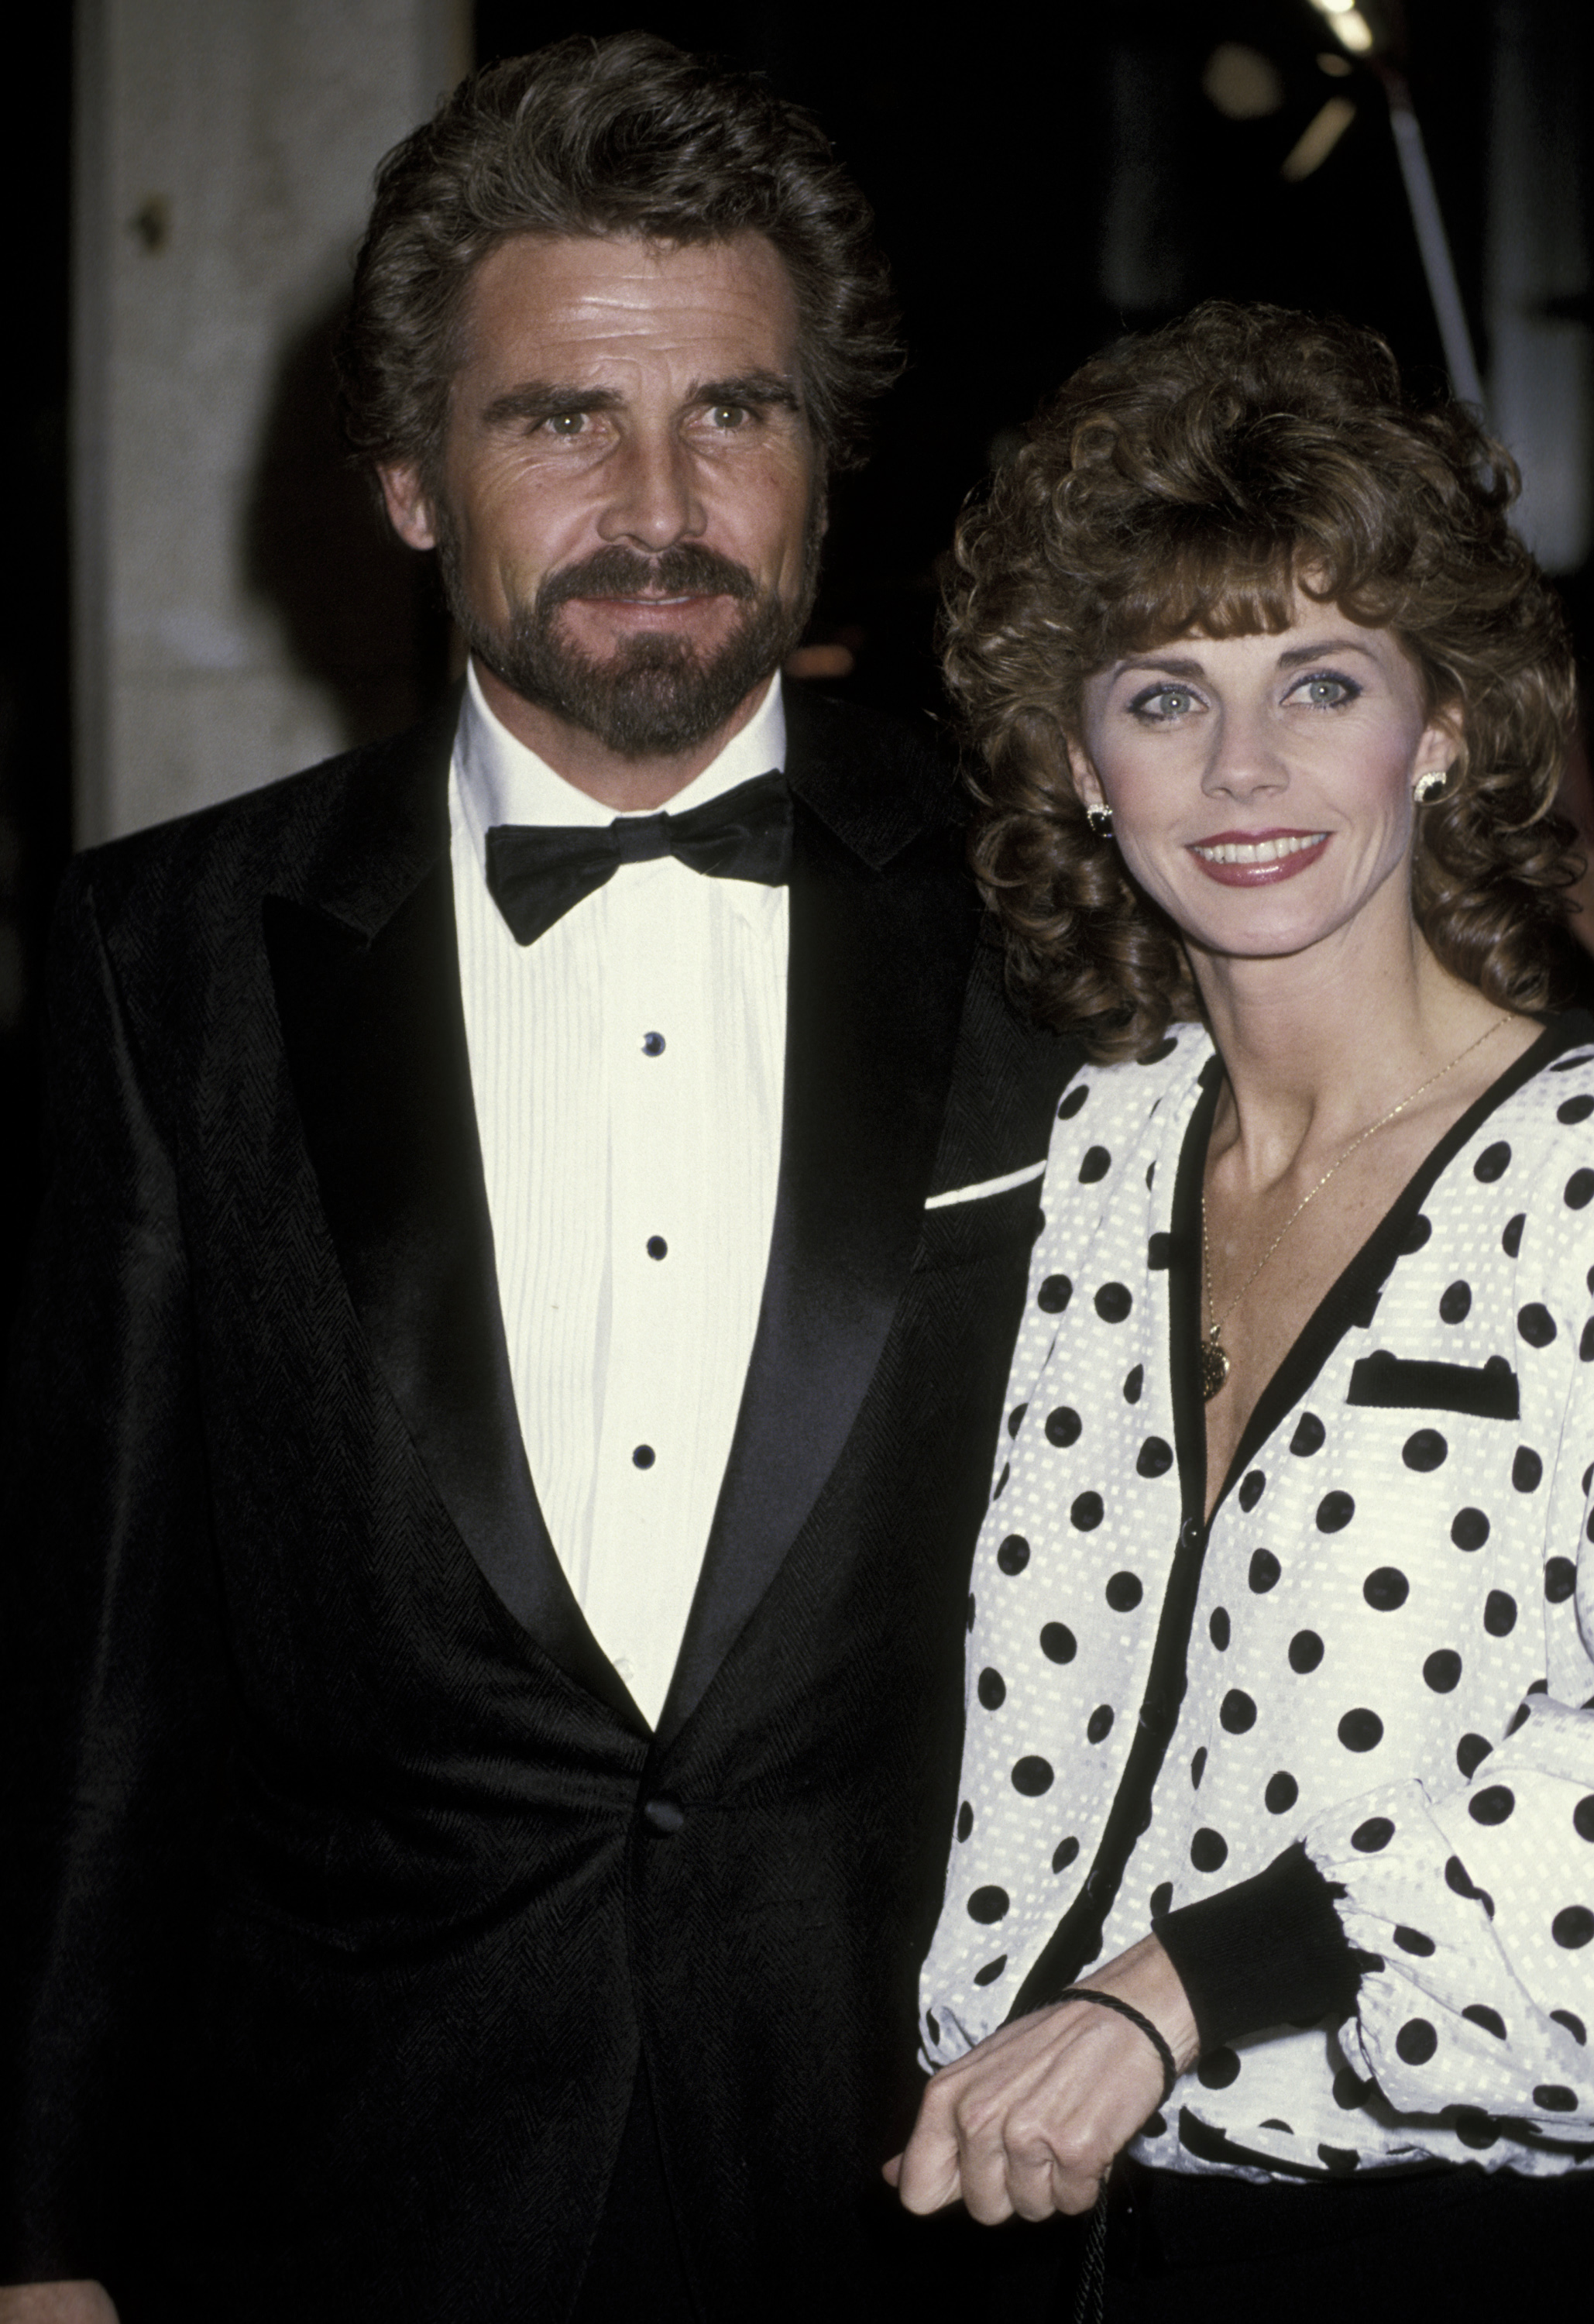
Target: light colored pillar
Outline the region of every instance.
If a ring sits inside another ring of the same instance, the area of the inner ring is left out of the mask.
[[[109,836],[252,788],[401,720],[415,695],[416,579],[365,515],[335,447],[325,359],[379,159],[470,65],[467,0],[78,0],[78,71],[74,376],[76,821],[80,844]]]

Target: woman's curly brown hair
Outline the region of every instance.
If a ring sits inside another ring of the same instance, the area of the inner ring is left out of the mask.
[[[1126,342],[1083,366],[1037,419],[1025,447],[962,519],[944,632],[948,685],[982,761],[972,861],[1003,928],[1011,984],[1044,1021],[1082,1031],[1098,1058],[1143,1056],[1174,1019],[1201,1013],[1178,930],[1129,881],[1116,849],[1092,835],[1071,779],[1067,742],[1079,736],[1083,681],[1118,659],[1198,631],[1218,639],[1288,627],[1297,588],[1358,622],[1392,627],[1421,672],[1428,712],[1454,707],[1464,732],[1443,796],[1421,810],[1414,854],[1413,900],[1417,922],[1439,962],[1504,1008],[1542,1010],[1552,998],[1556,936],[1580,864],[1553,807],[1573,712],[1572,657],[1558,602],[1506,519],[1519,484],[1511,457],[1454,401],[1421,406],[1404,388],[1388,346],[1369,329],[1269,307],[1212,302],[1151,336]]]

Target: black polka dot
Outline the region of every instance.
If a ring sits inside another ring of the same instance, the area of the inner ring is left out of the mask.
[[[1276,1815],[1286,1812],[1295,1805],[1299,1795],[1299,1784],[1292,1774],[1280,1770],[1269,1778],[1264,1795],[1264,1803],[1268,1812]]]
[[[1341,2148],[1321,2141],[1317,2146],[1317,2154],[1331,2177],[1344,2178],[1351,2175],[1359,2168],[1360,2157],[1355,2149]]]
[[[1005,1700],[1007,1690],[1005,1682],[1000,1673],[991,1666],[981,1671],[976,1690],[979,1702],[987,1710],[993,1711],[1000,1707]]]
[[[1087,1491],[1076,1497],[1071,1505],[1070,1512],[1071,1521],[1077,1530],[1092,1531],[1101,1524],[1103,1514],[1103,1505],[1101,1495],[1093,1491]]]
[[[973,1981],[977,1986],[983,1987],[994,1982],[1005,1969],[1008,1958],[1005,1953],[982,1966],[974,1972]]]
[[[1044,1278],[1037,1294],[1037,1305],[1047,1314],[1060,1314],[1067,1307],[1073,1289],[1071,1280],[1065,1275],[1055,1274]]]
[[[1403,1572],[1394,1566],[1385,1566],[1375,1570],[1367,1576],[1363,1584],[1362,1594],[1368,1606],[1378,1611],[1396,1610],[1405,1604],[1409,1594],[1409,1582]]]
[[[1546,1563],[1544,1579],[1544,1595],[1550,1603],[1562,1603],[1572,1595],[1576,1586],[1576,1568],[1571,1561],[1562,1556],[1553,1556]]]
[[[1098,1316],[1109,1324],[1119,1324],[1127,1318],[1132,1308],[1132,1296],[1128,1287],[1121,1283],[1110,1282],[1101,1286],[1095,1294],[1093,1304]]]
[[[1370,1330],[1382,1297],[1382,1285],[1363,1292],[1354,1302],[1350,1308],[1350,1321],[1361,1330]]]
[[[1217,1831],[1204,1827],[1197,1830],[1191,1841],[1190,1852],[1191,1859],[1196,1869],[1204,1872],[1215,1871],[1226,1861],[1229,1851],[1227,1843]]]
[[[1465,1552],[1472,1552],[1482,1546],[1489,1538],[1490,1527],[1488,1517],[1480,1510],[1469,1507],[1459,1511],[1451,1523],[1451,1537],[1454,1545]]]
[[[1594,1096],[1580,1094],[1564,1102],[1557,1110],[1557,1120],[1563,1124],[1570,1125],[1587,1120],[1594,1111]]]
[[[1220,1722],[1227,1732],[1242,1733],[1247,1731],[1256,1723],[1257,1707],[1253,1699],[1241,1689],[1230,1689],[1224,1697],[1220,1708]]]
[[[1016,1406],[1008,1417],[1007,1425],[1008,1432],[1010,1437],[1016,1437],[1026,1416],[1027,1409],[1027,1403]]]
[[[1150,1235],[1147,1246],[1147,1271],[1152,1272],[1167,1270],[1171,1263],[1172,1238],[1168,1233],[1160,1231]]]
[[[1465,1320],[1472,1305],[1472,1294],[1470,1286],[1466,1281],[1459,1279],[1448,1286],[1441,1296],[1439,1306],[1440,1320],[1448,1324],[1457,1324]]]
[[[1114,1712],[1109,1705],[1100,1705],[1092,1711],[1087,1723],[1086,1733],[1088,1741],[1093,1745],[1101,1742],[1110,1731],[1114,1721]]]
[[[1049,1762],[1038,1756],[1027,1756],[1019,1759],[1013,1766],[1010,1778],[1014,1788],[1024,1796],[1034,1797],[1042,1795],[1050,1789],[1055,1780],[1055,1772]]]
[[[1320,1503],[1316,1514],[1316,1523],[1319,1530],[1327,1533],[1337,1532],[1348,1525],[1354,1514],[1355,1504],[1351,1494],[1342,1490],[1334,1490],[1326,1495]]]
[[[1258,1470],[1251,1470],[1242,1480],[1237,1497],[1240,1508],[1248,1514],[1254,1509],[1265,1489],[1266,1480],[1264,1473]]]
[[[1027,1567],[1030,1560],[1030,1546],[1026,1537],[1014,1534],[1005,1538],[997,1551],[997,1562],[1000,1570],[1009,1576],[1017,1575]]]
[[[968,1899],[966,1909],[970,1917],[980,1923],[990,1924],[1000,1921],[1009,1912],[1010,1900],[1008,1892],[997,1886],[986,1886],[974,1890]]]
[[[1142,1394],[1144,1380],[1144,1367],[1138,1363],[1130,1370],[1124,1381],[1122,1392],[1125,1400],[1131,1405],[1138,1404]]]
[[[1481,2109],[1463,2106],[1456,2109],[1453,2126],[1459,2141],[1473,2151],[1484,2151],[1497,2144],[1501,2134],[1499,2128]]]
[[[1564,2086],[1555,2085],[1540,2085],[1535,2087],[1533,2095],[1535,2105],[1547,2111],[1562,2112],[1575,2111],[1578,2102],[1575,2091]]]
[[[1144,1066],[1159,1062],[1175,1052],[1178,1045],[1177,1037],[1171,1035],[1166,1035],[1137,1061]]]
[[[1584,1323],[1579,1343],[1579,1359],[1585,1363],[1594,1360],[1594,1316],[1590,1316]]]
[[[644,1034],[641,1045],[643,1052],[650,1057],[656,1057],[664,1053],[667,1045],[664,1035],[655,1030]]]
[[[1558,1333],[1553,1317],[1541,1302],[1532,1302],[1518,1311],[1516,1323],[1518,1333],[1526,1343],[1535,1348],[1542,1348],[1553,1342]]]
[[[1279,1561],[1273,1552],[1266,1548],[1258,1548],[1252,1553],[1248,1573],[1248,1587],[1254,1593],[1264,1594],[1272,1590],[1279,1580],[1282,1569]]]
[[[1150,1435],[1143,1442],[1137,1456],[1136,1471],[1144,1478],[1155,1478],[1164,1474],[1173,1466],[1174,1455],[1172,1447],[1159,1436]]]
[[[1131,1610],[1140,1603],[1143,1594],[1143,1586],[1138,1577],[1129,1572],[1114,1574],[1106,1584],[1105,1594],[1108,1604],[1114,1611],[1124,1612]]]
[[[926,2022],[932,2043],[938,2043],[940,2037],[939,2023],[934,2012],[926,2012]]]
[[[1511,1148],[1506,1141],[1498,1141],[1490,1145],[1476,1160],[1473,1167],[1474,1177],[1483,1183],[1494,1183],[1502,1177],[1511,1160]]]
[[[1480,1893],[1476,1887],[1459,1856],[1451,1856],[1447,1861],[1444,1874],[1446,1884],[1453,1893],[1465,1898],[1474,1898]]]
[[[1055,1408],[1049,1413],[1045,1423],[1045,1434],[1049,1443],[1059,1448],[1065,1448],[1076,1442],[1082,1432],[1082,1418],[1073,1408],[1064,1406]]]
[[[1107,1175],[1110,1167],[1111,1158],[1108,1149],[1100,1146],[1091,1146],[1086,1151],[1080,1164],[1078,1177],[1080,1184],[1091,1184],[1098,1182]]]
[[[1460,2014],[1463,2018],[1487,2032],[1498,2041],[1506,2040],[1506,2029],[1504,2020],[1496,2010],[1487,2005],[1474,2004],[1463,2007]]]
[[[1531,1714],[1529,1704],[1525,1702],[1516,1709],[1508,1721],[1505,1731],[1507,1738],[1515,1735],[1526,1722]]]
[[[1076,1859],[1080,1852],[1080,1844],[1077,1837],[1070,1836],[1064,1839],[1058,1845],[1052,1857],[1052,1869],[1055,1874],[1061,1873]]]
[[[1518,1493],[1527,1494],[1535,1491],[1543,1477],[1543,1460],[1536,1451],[1527,1447],[1519,1447],[1514,1457],[1512,1471],[1512,1485]]]
[[[1437,2031],[1428,2020],[1417,2017],[1407,2020],[1400,2028],[1396,2038],[1396,2051],[1404,2062],[1414,2066],[1425,2064],[1433,2057],[1438,2045]]]
[[[1551,1932],[1556,1944],[1566,1950],[1580,1949],[1594,1939],[1594,1913],[1580,1905],[1567,1906],[1555,1914],[1551,1925]]]
[[[1573,1829],[1579,1837],[1587,1842],[1594,1842],[1594,1793],[1580,1799],[1573,1809],[1572,1817]]]
[[[1573,1172],[1567,1181],[1563,1190],[1563,1200],[1566,1206],[1574,1210],[1582,1210],[1594,1197],[1594,1169],[1584,1167]]]
[[[1039,1635],[1041,1648],[1046,1658],[1055,1664],[1065,1665],[1073,1659],[1077,1650],[1077,1641],[1072,1630],[1064,1623],[1054,1621],[1045,1625]]]
[[[1339,1722],[1337,1730],[1340,1741],[1346,1749],[1362,1754],[1377,1747],[1383,1737],[1383,1723],[1377,1712],[1367,1707],[1358,1707],[1347,1711]]]
[[[1478,1734],[1470,1732],[1463,1735],[1457,1745],[1455,1757],[1459,1770],[1464,1778],[1470,1779],[1485,1758],[1490,1755],[1493,1747],[1488,1739]]]
[[[1394,1941],[1399,1949],[1410,1955],[1417,1957],[1430,1957],[1436,1951],[1434,1940],[1419,1931],[1404,1925],[1396,1925],[1393,1932]]]
[[[1077,1084],[1067,1091],[1057,1108],[1058,1119],[1066,1120],[1075,1117],[1086,1102],[1090,1093],[1088,1084]]]
[[[1230,1619],[1226,1609],[1219,1607],[1213,1609],[1209,1619],[1209,1635],[1215,1648],[1221,1652],[1227,1650],[1230,1640],[1231,1631]]]
[[[1587,2046],[1587,2029],[1583,2020],[1574,2013],[1567,2009],[1556,2008],[1548,2013],[1551,2019],[1562,2025],[1580,2046]]]
[[[974,1821],[974,1812],[971,1803],[965,1801],[960,1805],[956,1826],[956,1835],[959,1842],[966,1842],[972,1831]]]
[[[1308,1411],[1302,1414],[1290,1441],[1289,1451],[1297,1457],[1308,1457],[1317,1452],[1325,1442],[1326,1431],[1321,1419],[1314,1414]]]
[[[991,1499],[993,1503],[1001,1497],[1010,1478],[1010,1463],[1004,1463],[992,1490]]]
[[[1398,1247],[1401,1255],[1414,1255],[1427,1244],[1433,1233],[1432,1222],[1424,1214],[1418,1212],[1403,1233]]]
[[[1199,1788],[1203,1775],[1208,1756],[1207,1747],[1203,1745],[1198,1748],[1191,1761],[1191,1776],[1193,1788]]]
[[[1348,2064],[1336,2070],[1332,2084],[1332,2097],[1337,2106],[1347,2111],[1359,2107],[1375,2087],[1371,2080],[1362,2078]]]
[[[1501,1246],[1506,1255],[1514,1259],[1518,1256],[1525,1221],[1525,1213],[1518,1213],[1509,1220],[1502,1232]]]
[[[633,1463],[639,1470],[649,1470],[655,1464],[657,1455],[654,1448],[643,1443],[632,1449],[631,1459]]]
[[[1294,2135],[1292,2126],[1281,2118],[1269,2117],[1264,2119],[1259,2127],[1278,2131],[1285,2135]]]
[[[1373,1853],[1381,1851],[1395,1836],[1395,1825],[1388,1817],[1378,1816],[1368,1819],[1359,1824],[1351,1834],[1350,1845],[1359,1852]]]
[[[1150,1915],[1154,1922],[1165,1916],[1171,1908],[1173,1895],[1172,1882],[1163,1881],[1154,1889],[1148,1901]]]
[[[1414,1432],[1406,1440],[1402,1449],[1403,1462],[1408,1469],[1420,1473],[1432,1471],[1442,1465],[1448,1456],[1449,1447],[1447,1438],[1438,1430],[1425,1427]]]
[[[1166,2135],[1168,2126],[1166,2118],[1160,2111],[1154,2111],[1142,2126],[1139,2135],[1155,2140]]]
[[[1309,1629],[1304,1629],[1293,1636],[1287,1651],[1290,1665],[1298,1674],[1306,1674],[1317,1669],[1323,1660],[1324,1646],[1322,1637]]]
[[[1424,1679],[1429,1689],[1439,1693],[1449,1693],[1458,1683],[1462,1671],[1462,1662],[1460,1654],[1451,1648],[1435,1649],[1427,1656],[1423,1665]]]
[[[965,1613],[965,1626],[967,1630],[972,1633],[975,1622],[976,1613],[976,1599],[974,1593],[971,1592],[967,1600]]]
[[[1236,2080],[1241,2070],[1241,2061],[1233,2049],[1225,2045],[1208,2051],[1200,2060],[1196,2067],[1197,2079],[1205,2089],[1214,2089],[1227,2088]]]
[[[1516,1600],[1507,1592],[1496,1589],[1489,1591],[1486,1600],[1483,1620],[1485,1629],[1489,1635],[1498,1637],[1509,1635],[1516,1626],[1518,1610]]]

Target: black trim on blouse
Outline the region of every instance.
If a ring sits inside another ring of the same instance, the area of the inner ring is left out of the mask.
[[[1224,1074],[1218,1055],[1201,1072],[1201,1091],[1181,1148],[1170,1222],[1170,1377],[1181,1498],[1181,1524],[1138,1730],[1090,1875],[1023,1982],[1008,2018],[1044,2007],[1094,1960],[1135,1843],[1150,1821],[1152,1796],[1186,1689],[1188,1646],[1210,1527],[1205,1517],[1206,1437],[1197,1358],[1201,1330],[1201,1195],[1212,1125]],[[1255,1877],[1153,1922],[1185,1987],[1203,2048],[1279,2024],[1344,2018],[1353,2012],[1361,1975],[1383,1963],[1350,1945],[1332,1904],[1343,1892],[1322,1878],[1298,1842]],[[1424,1201],[1442,1172],[1496,1109],[1569,1048],[1594,1044],[1594,1017],[1579,1009],[1558,1015],[1438,1141],[1320,1303],[1258,1397],[1213,1506],[1213,1517],[1255,1455],[1307,1390],[1350,1328],[1368,1325]]]

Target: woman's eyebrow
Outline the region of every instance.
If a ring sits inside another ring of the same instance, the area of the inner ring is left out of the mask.
[[[1350,637],[1331,636],[1322,641],[1285,651],[1278,657],[1279,669],[1295,668],[1331,653],[1339,654],[1353,653],[1372,660],[1377,659],[1370,649]]]

